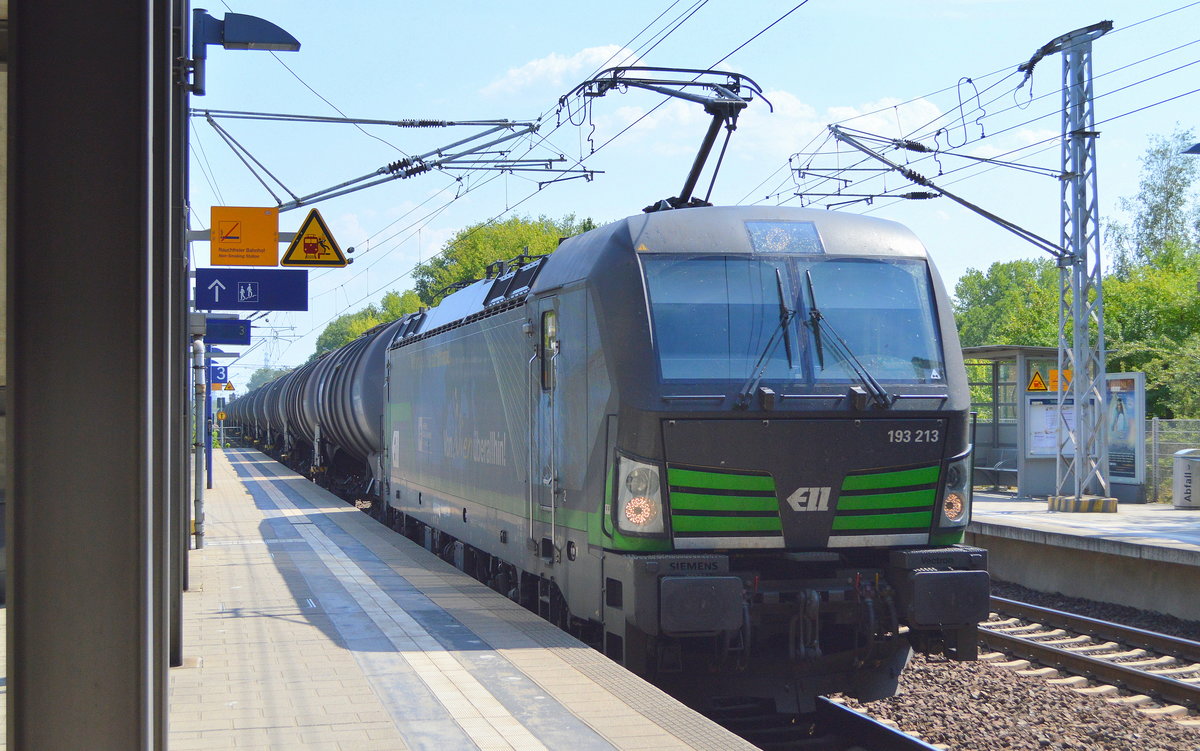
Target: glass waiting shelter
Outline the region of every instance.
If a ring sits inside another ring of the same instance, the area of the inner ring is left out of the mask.
[[[1041,415],[1041,411],[1031,409],[1031,399],[1036,401],[1043,393],[1048,405],[1054,402],[1058,386],[1057,349],[1052,347],[998,345],[963,348],[963,352],[971,391],[972,409],[976,414],[974,466],[974,484],[984,489],[1013,491],[1018,497],[1045,496],[1055,493],[1056,474],[1054,445],[1043,446],[1047,425],[1028,425],[1030,415]]]

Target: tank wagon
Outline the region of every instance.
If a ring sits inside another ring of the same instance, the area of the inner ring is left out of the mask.
[[[345,495],[365,498],[378,497],[383,453],[381,421],[384,413],[384,354],[391,337],[405,322],[393,321],[373,328],[349,344],[312,361],[230,403],[226,409],[230,423],[239,425],[257,444],[298,470]]]
[[[988,615],[986,551],[960,545],[971,507],[969,394],[951,307],[940,278],[918,239],[902,225],[861,216],[783,207],[700,207],[642,214],[568,239],[550,256],[517,259],[449,296],[438,306],[375,330],[349,346],[290,377],[335,383],[326,360],[386,352],[376,375],[385,399],[314,397],[361,413],[337,417],[381,428],[374,443],[354,444],[336,428],[338,450],[382,459],[367,471],[386,522],[689,702],[721,695],[773,697],[781,711],[806,711],[819,693],[843,692],[866,700],[891,695],[912,648],[974,660],[976,624]],[[278,433],[300,432],[254,404],[289,391],[286,382],[247,397],[246,411]]]

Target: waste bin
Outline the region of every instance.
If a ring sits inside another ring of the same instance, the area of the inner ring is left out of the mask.
[[[1177,508],[1200,508],[1200,449],[1185,449],[1175,453],[1173,461],[1173,505]]]

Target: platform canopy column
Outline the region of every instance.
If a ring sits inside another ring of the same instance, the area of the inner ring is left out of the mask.
[[[58,0],[13,3],[9,27],[8,373],[10,458],[7,719],[7,747],[18,751],[88,749],[131,751],[166,747],[165,487],[170,483],[161,448],[168,439],[166,360],[159,354],[168,337],[163,292],[169,234],[163,196],[168,184],[171,24],[169,3],[146,0],[116,3]]]

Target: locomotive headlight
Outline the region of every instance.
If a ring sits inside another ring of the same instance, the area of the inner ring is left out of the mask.
[[[952,491],[946,494],[943,503],[943,515],[945,519],[951,522],[957,522],[962,518],[966,510],[966,505],[962,496],[958,492]]]
[[[624,515],[626,520],[635,527],[644,527],[655,518],[657,509],[655,504],[643,496],[634,496],[627,501],[624,507]]]
[[[968,524],[971,493],[970,478],[970,456],[952,462],[947,466],[941,508],[940,527],[960,527]]]
[[[962,487],[963,472],[963,468],[960,462],[956,462],[949,465],[946,477],[946,484],[947,488],[958,488]]]
[[[615,511],[617,526],[622,532],[638,534],[662,534],[665,530],[662,506],[660,472],[658,467],[621,456],[618,465],[617,503]]]
[[[633,496],[643,496],[657,493],[659,485],[657,470],[643,466],[631,471],[626,479],[626,487]]]

